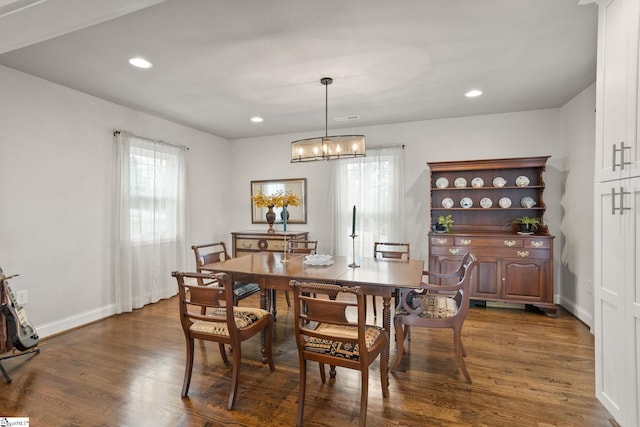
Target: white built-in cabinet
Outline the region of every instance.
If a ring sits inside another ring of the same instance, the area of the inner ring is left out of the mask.
[[[640,271],[638,226],[640,222],[640,155],[638,148],[639,104],[638,106],[640,0],[599,0],[596,130],[594,220],[594,293],[596,392],[598,398],[622,426],[640,426],[640,383],[638,379],[640,363]]]

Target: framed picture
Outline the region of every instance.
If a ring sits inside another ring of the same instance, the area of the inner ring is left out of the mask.
[[[258,194],[269,196],[279,193],[285,194],[289,192],[297,197],[300,201],[299,206],[287,206],[288,217],[287,224],[307,224],[306,203],[306,178],[297,178],[295,179],[283,179],[269,180],[251,181],[251,196],[252,198]],[[258,207],[251,201],[252,217],[252,223],[267,223],[265,214],[269,211],[267,207]],[[276,219],[275,223],[282,223],[283,219],[281,215],[282,211],[282,207],[274,207],[273,210],[276,215]]]

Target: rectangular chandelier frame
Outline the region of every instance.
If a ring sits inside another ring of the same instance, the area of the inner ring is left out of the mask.
[[[317,137],[313,138],[298,140],[291,143],[291,163],[312,161],[325,160],[335,160],[343,158],[366,157],[366,143],[364,135],[341,135],[339,136]]]

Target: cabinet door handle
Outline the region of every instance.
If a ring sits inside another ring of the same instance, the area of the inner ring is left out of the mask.
[[[517,255],[523,258],[525,258],[529,256],[529,252],[527,251],[517,251]]]
[[[449,251],[449,253],[453,255],[457,255],[459,253],[459,249],[457,248],[450,248]]]
[[[617,149],[615,144],[612,145],[613,152],[612,153],[612,171],[616,171],[616,167],[620,165],[620,170],[624,170],[624,165],[630,165],[632,162],[625,162],[625,150],[629,150],[632,148],[629,146],[625,146],[624,140],[620,144],[620,149]],[[620,152],[620,162],[618,165],[615,160],[617,152]]]
[[[620,189],[620,193],[616,192],[615,188],[612,187],[611,191],[612,207],[612,215],[615,215],[617,209],[618,210],[619,210],[621,216],[625,210],[631,210],[631,208],[629,207],[625,207],[624,204],[624,196],[630,194],[630,192],[625,192],[623,187],[621,185]],[[618,194],[620,197],[620,208],[616,207],[615,199]]]
[[[505,240],[504,243],[504,245],[508,247],[512,247],[516,245],[516,242],[513,240]]]

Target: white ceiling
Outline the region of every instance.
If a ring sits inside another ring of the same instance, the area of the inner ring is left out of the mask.
[[[35,5],[2,16],[3,7],[21,6],[29,0],[0,0],[0,64],[25,72],[104,99],[230,139],[298,132],[325,130],[325,90],[318,80],[326,75],[335,78],[329,89],[329,134],[335,129],[451,117],[559,107],[595,81],[597,8],[594,4],[579,6],[577,0],[209,0],[30,0]],[[155,65],[149,70],[133,69],[126,60],[133,55],[143,55]],[[462,95],[471,88],[483,89],[484,94],[472,100]],[[358,115],[360,120],[338,122],[335,117]],[[257,114],[266,120],[256,125],[248,120]]]

